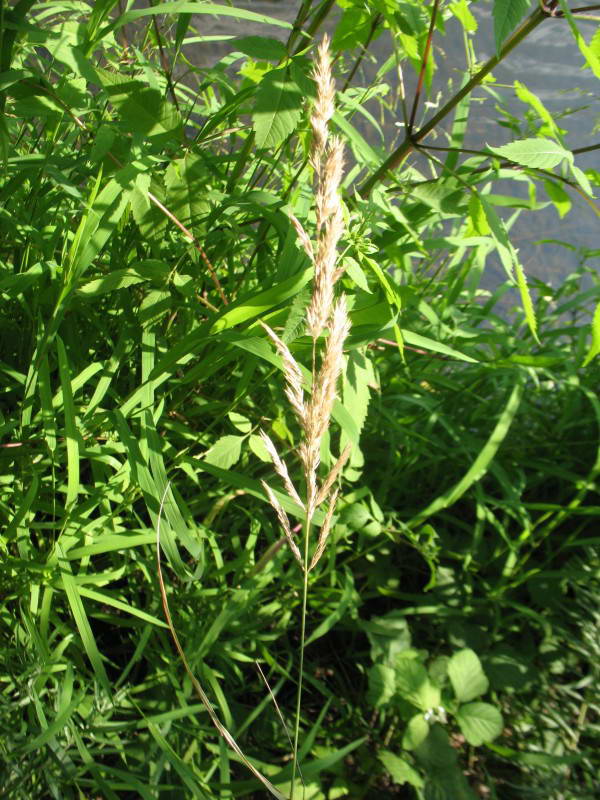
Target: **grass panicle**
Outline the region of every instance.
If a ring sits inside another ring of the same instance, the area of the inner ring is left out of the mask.
[[[339,379],[344,369],[343,348],[351,326],[344,295],[335,300],[335,285],[342,272],[338,264],[338,244],[344,233],[344,215],[339,194],[344,164],[344,149],[342,141],[336,137],[329,139],[328,124],[334,112],[335,86],[331,71],[331,59],[328,40],[325,36],[320,46],[313,75],[317,86],[317,97],[311,118],[312,134],[311,163],[315,173],[316,248],[299,220],[291,217],[300,243],[315,266],[312,295],[306,314],[307,329],[313,341],[311,394],[307,401],[304,396],[302,370],[287,346],[268,325],[262,324],[282,359],[287,398],[300,424],[301,440],[297,450],[303,473],[306,497],[301,501],[284,462],[270,438],[262,431],[262,440],[291,500],[301,505],[305,512],[303,547],[302,553],[293,537],[288,518],[271,488],[263,480],[263,485],[295,558],[300,565],[304,576],[301,629],[300,660],[293,757],[292,798],[294,793],[294,780],[298,765],[298,742],[303,676],[308,584],[308,573],[317,565],[325,550],[334,516],[339,491],[332,489],[350,455],[350,446],[346,448],[320,485],[318,476],[323,437],[328,432]],[[309,553],[313,518],[318,507],[327,501],[327,509],[311,559]],[[328,336],[320,349],[319,339],[326,328]]]

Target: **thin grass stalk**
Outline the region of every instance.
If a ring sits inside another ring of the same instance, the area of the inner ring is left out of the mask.
[[[298,681],[294,727],[294,738],[290,800],[294,800],[295,792],[296,772],[299,771],[298,752],[303,682],[304,659],[306,636],[306,625],[308,594],[308,559],[311,525],[311,520],[308,513],[304,525],[303,550],[303,581],[300,638]]]

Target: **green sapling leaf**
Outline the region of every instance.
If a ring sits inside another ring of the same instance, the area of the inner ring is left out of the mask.
[[[417,788],[423,788],[424,782],[422,778],[408,762],[391,752],[386,750],[379,752],[377,756],[385,768],[395,784],[401,785],[408,783]]]
[[[430,728],[422,713],[419,713],[411,718],[408,724],[402,740],[402,745],[404,749],[413,750],[419,746],[428,736]]]
[[[563,161],[573,162],[573,154],[555,141],[543,138],[534,138],[514,141],[499,147],[494,147],[487,145],[489,150],[498,155],[523,166],[531,168],[551,169]]]
[[[503,727],[503,719],[499,710],[490,704],[481,702],[473,702],[461,706],[455,714],[460,728],[467,741],[475,747],[491,741],[501,734]]]
[[[448,673],[456,698],[461,702],[467,702],[485,693],[488,689],[489,683],[483,671],[479,658],[473,650],[466,648],[454,654],[448,664]]]

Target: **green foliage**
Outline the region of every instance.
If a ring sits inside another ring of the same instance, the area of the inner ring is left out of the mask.
[[[156,565],[156,528],[160,516],[165,592],[190,666],[244,752],[284,797],[292,777],[285,724],[293,717],[302,586],[260,483],[272,474],[260,429],[267,431],[285,457],[295,449],[299,435],[284,395],[281,364],[259,322],[268,321],[304,365],[311,363],[311,344],[302,327],[312,269],[289,216],[314,224],[309,128],[313,47],[334,4],[301,2],[296,26],[241,6],[198,2],[161,3],[124,11],[115,1],[67,3],[20,2],[0,8],[0,432],[0,648],[0,783],[8,800],[95,797],[263,797],[265,792],[216,732],[175,654],[164,616]],[[561,219],[577,212],[581,198],[596,212],[597,171],[581,169],[578,116],[556,118],[526,84],[482,86],[499,57],[478,65],[476,29],[493,25],[496,45],[510,70],[510,50],[546,19],[536,4],[495,0],[492,22],[475,16],[468,0],[442,5],[431,28],[432,3],[342,0],[332,39],[339,90],[333,126],[348,144],[342,283],[353,321],[334,429],[321,450],[324,470],[352,443],[328,548],[310,578],[300,760],[307,798],[543,798],[589,800],[598,794],[600,718],[600,539],[597,535],[600,409],[597,354],[600,350],[598,253],[556,240],[545,245],[570,249],[580,266],[562,281],[541,278],[511,240],[517,218],[536,228],[536,213],[549,204]],[[462,150],[465,133],[483,101],[502,109],[514,91],[524,110],[522,120],[503,112],[502,146]],[[468,71],[437,100],[439,46],[449,19],[463,27]],[[561,1],[562,20],[588,67],[598,76],[598,36]],[[209,66],[198,66],[194,48],[208,45],[202,22],[218,14],[235,24]],[[386,36],[392,55],[367,86],[360,68],[374,41]],[[402,99],[394,82],[398,66],[424,73],[422,93]],[[296,527],[303,513],[289,498],[275,493]],[[404,137],[414,103],[412,135]],[[290,456],[292,479],[302,471]]]

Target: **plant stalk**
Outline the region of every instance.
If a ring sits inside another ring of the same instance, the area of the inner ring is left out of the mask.
[[[294,731],[293,757],[290,796],[290,800],[294,800],[295,794],[295,780],[298,769],[298,751],[301,709],[306,631],[307,602],[308,592],[308,562],[311,521],[310,516],[308,514],[304,526],[304,548],[303,553],[304,561],[300,641],[298,687],[297,692]]]

